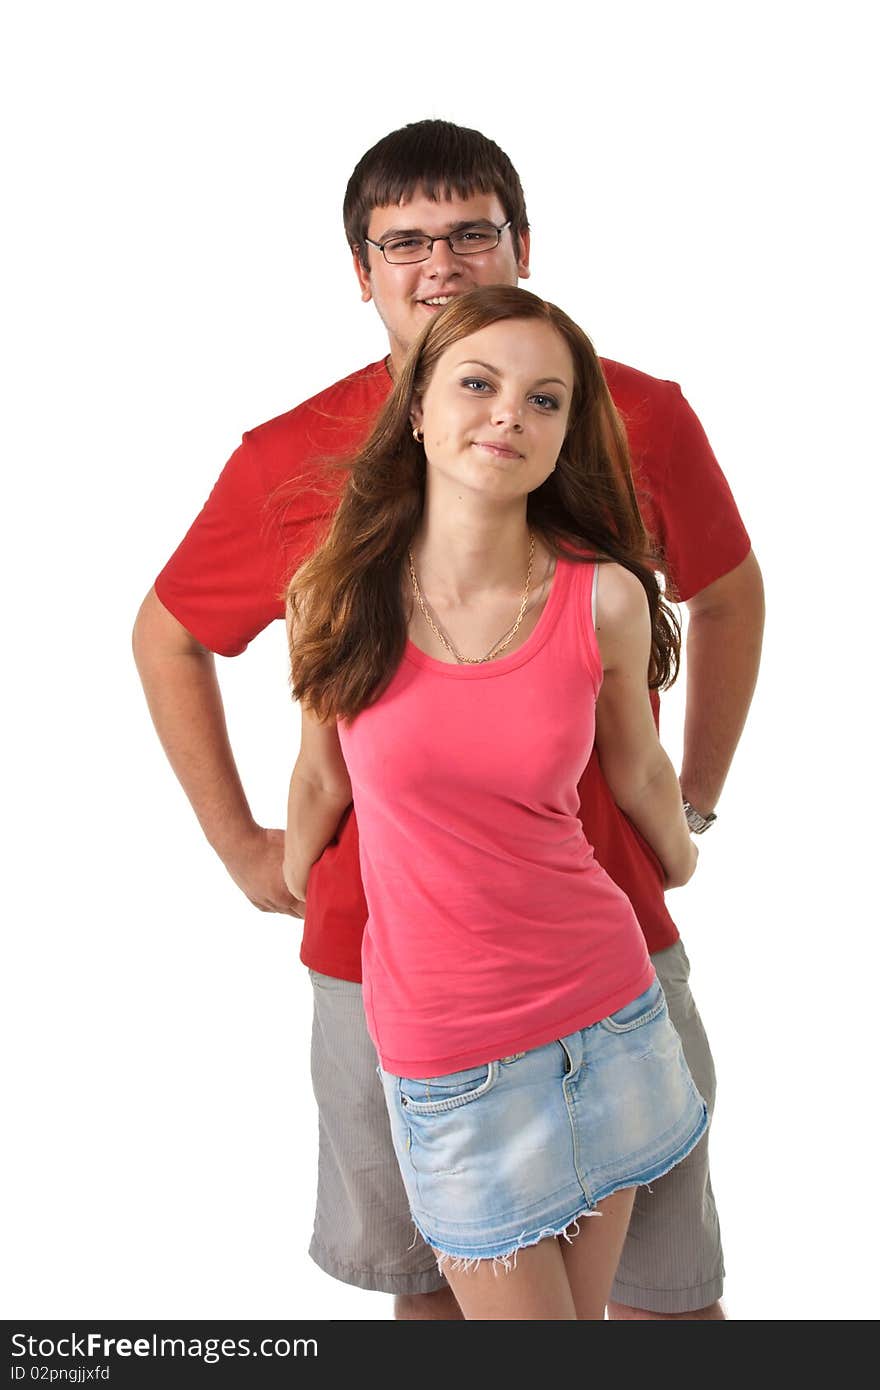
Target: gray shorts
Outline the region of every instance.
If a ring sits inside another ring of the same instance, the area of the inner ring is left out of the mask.
[[[311,972],[314,997],[312,1080],[319,1113],[318,1195],[310,1257],[327,1273],[354,1286],[396,1294],[433,1292],[445,1285],[432,1253],[415,1232],[396,1160],[376,1055],[365,1025],[360,985]],[[709,1175],[707,1134],[684,1161],[648,1187],[639,1188],[612,1295],[616,1301],[659,1313],[687,1312],[710,1305],[721,1296],[724,1272],[718,1220]],[[681,941],[652,957],[693,1078],[712,1115],[715,1095],[715,1073],[707,1038],[688,986],[689,963]]]

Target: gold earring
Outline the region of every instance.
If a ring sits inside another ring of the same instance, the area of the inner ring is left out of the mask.
[[[423,442],[423,435],[415,425],[413,428],[412,434],[415,441],[420,444]]]

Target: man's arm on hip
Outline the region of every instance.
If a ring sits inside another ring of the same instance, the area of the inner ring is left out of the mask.
[[[302,916],[302,906],[289,894],[282,877],[284,831],[261,827],[253,820],[229,740],[213,653],[196,640],[164,606],[152,589],[138,612],[133,634],[135,659],[152,718],[161,743],[209,841],[242,891],[261,910]]]
[[[717,804],[747,717],[759,670],[764,620],[764,592],[760,568],[751,550],[741,564],[688,599],[687,688],[683,765],[680,778],[683,796],[701,813],[709,814]]]

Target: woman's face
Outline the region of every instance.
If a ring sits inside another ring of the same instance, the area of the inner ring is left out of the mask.
[[[525,319],[497,322],[457,342],[441,356],[421,400],[414,404],[411,422],[423,431],[428,469],[461,487],[504,502],[527,494],[540,486],[554,469],[565,435],[574,377],[572,358],[565,340],[546,322]]]

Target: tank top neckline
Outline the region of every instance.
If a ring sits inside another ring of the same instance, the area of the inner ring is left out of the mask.
[[[549,639],[558,620],[571,579],[574,563],[558,556],[548,595],[536,625],[523,644],[510,654],[480,665],[465,665],[445,662],[425,652],[407,637],[404,656],[411,664],[449,678],[470,680],[496,677],[515,670],[533,658]]]

